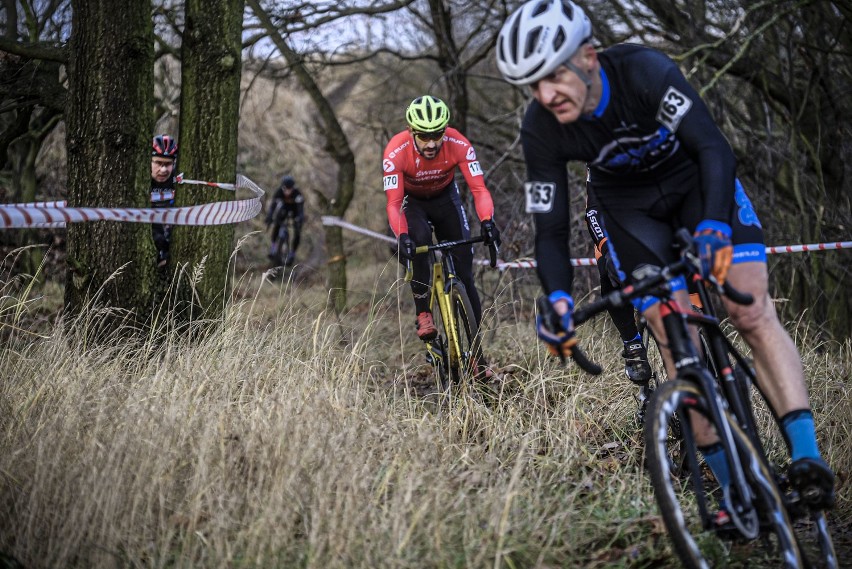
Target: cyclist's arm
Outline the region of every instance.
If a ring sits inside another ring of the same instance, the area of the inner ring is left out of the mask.
[[[298,225],[302,224],[304,220],[304,199],[303,195],[299,192],[296,196],[295,203],[295,220]]]
[[[265,220],[266,223],[273,223],[275,214],[278,208],[278,200],[273,199],[268,202],[267,212]]]
[[[407,220],[403,211],[404,191],[402,176],[401,172],[391,175],[386,174],[383,179],[386,199],[386,209],[389,225],[395,236],[408,232]]]
[[[651,104],[658,120],[664,127],[675,133],[683,148],[699,166],[703,200],[704,219],[712,219],[728,223],[734,203],[736,161],[732,148],[718,127],[705,103],[683,75],[675,63],[659,52],[648,52],[647,56],[656,67],[653,77],[659,78],[651,83]],[[643,78],[647,86],[649,75],[645,74]]]
[[[548,140],[559,139],[553,132],[545,132],[554,126],[529,117],[538,110],[540,118],[550,111],[541,108],[535,109],[531,108],[526,117],[522,131],[522,141],[529,182],[525,186],[526,211],[533,214],[535,225],[535,255],[538,275],[545,292],[549,294],[559,289],[571,293],[573,281],[573,268],[571,264],[570,239],[570,205],[566,165],[566,159],[556,154]]]
[[[494,208],[492,197],[484,182],[484,174],[480,163],[477,158],[475,150],[466,137],[457,131],[450,134],[455,140],[450,140],[445,143],[451,145],[452,156],[458,161],[458,166],[471,192],[479,221],[493,218]]]

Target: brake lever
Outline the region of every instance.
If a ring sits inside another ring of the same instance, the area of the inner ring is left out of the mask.
[[[489,245],[490,265],[491,268],[495,268],[497,265],[497,260],[499,252],[499,248],[497,244],[492,241]]]

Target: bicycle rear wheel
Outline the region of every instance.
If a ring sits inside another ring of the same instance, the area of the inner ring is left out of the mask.
[[[449,329],[447,336],[451,343],[454,336],[458,342],[457,346],[449,345],[450,369],[452,379],[460,382],[466,374],[473,374],[477,371],[471,368],[482,357],[478,326],[464,284],[457,282],[450,286],[450,302],[453,315],[448,319],[453,327],[452,334]]]
[[[728,416],[735,444],[747,479],[754,496],[753,504],[759,515],[742,515],[738,524],[742,530],[730,525],[715,527],[715,521],[706,506],[707,498],[717,486],[708,469],[700,466],[687,411],[695,411],[707,416],[705,399],[696,385],[683,380],[673,380],[661,384],[652,396],[645,424],[646,464],[660,512],[677,555],[687,568],[704,568],[723,565],[728,555],[728,542],[732,536],[748,542],[742,535],[757,531],[769,548],[749,552],[749,557],[755,564],[763,554],[773,566],[802,567],[803,559],[785,505],[772,472],[748,437],[732,418]],[[671,430],[676,421],[687,443],[685,449],[690,475],[689,479],[680,479],[673,474],[670,453]],[[730,511],[736,508],[736,497],[727,496]]]

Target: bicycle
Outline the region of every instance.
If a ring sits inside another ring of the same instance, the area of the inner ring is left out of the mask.
[[[449,252],[454,248],[484,242],[484,236],[464,240],[446,241],[416,247],[415,254],[428,254],[431,268],[430,294],[429,305],[438,333],[434,339],[424,341],[427,361],[435,368],[441,389],[445,390],[452,382],[461,382],[466,375],[477,373],[471,366],[482,358],[481,340],[478,327],[465,286],[456,275],[453,255]],[[496,268],[497,246],[492,242],[489,246],[490,266]],[[405,279],[408,283],[412,277],[411,263],[407,261]]]
[[[686,462],[687,451],[680,427],[679,421],[675,417],[670,424],[670,462],[672,474],[680,476],[688,472]],[[634,396],[638,404],[637,423],[644,428],[644,420],[653,392],[668,378],[660,376],[662,365],[652,366],[652,375],[648,384],[639,387],[639,391]],[[690,293],[691,309],[695,312],[719,318],[703,280],[699,278],[690,282]],[[701,327],[698,331],[700,348],[699,354],[706,367],[717,381],[723,381],[720,372],[724,366],[724,362],[717,363],[710,347],[710,340]],[[650,354],[650,347],[653,339],[659,355],[661,353],[649,325],[644,317],[640,316],[638,324],[640,339],[647,353]],[[755,374],[750,360],[746,359],[742,364],[733,366],[734,374],[740,374],[739,380],[746,386],[743,393],[748,393],[751,381]],[[750,370],[746,373],[741,370]]]
[[[621,306],[637,298],[652,295],[660,299],[661,315],[677,372],[676,377],[658,385],[651,396],[643,432],[646,452],[646,465],[659,509],[676,553],[686,567],[705,568],[720,540],[739,539],[751,541],[761,537],[775,549],[785,568],[814,567],[793,527],[793,521],[809,516],[815,526],[821,566],[835,569],[838,565],[824,511],[810,511],[779,468],[768,460],[757,429],[751,399],[751,386],[758,386],[749,360],[739,352],[723,332],[715,315],[681,307],[674,301],[670,281],[681,275],[698,280],[700,262],[691,249],[691,236],[680,231],[678,238],[682,251],[680,259],[663,267],[643,267],[633,273],[634,283],[576,310],[573,321],[578,326],[611,306]],[[714,426],[728,463],[732,483],[721,491],[732,523],[719,528],[707,505],[712,486],[707,469],[702,469],[690,412],[702,415]],[[715,375],[701,357],[689,336],[688,323],[700,327],[706,341],[705,348],[715,364]],[[717,292],[740,304],[754,301],[727,284],[715,287]],[[674,470],[676,465],[670,454],[673,440],[679,445],[687,478],[683,481]],[[593,374],[597,369],[584,356],[575,359],[580,367]],[[709,295],[702,299],[704,307],[709,307]]]
[[[295,215],[287,213],[277,224],[278,230],[273,236],[272,244],[268,256],[271,260],[274,266],[288,266],[292,264],[293,260],[293,256],[290,244],[290,224],[295,226],[296,220]]]

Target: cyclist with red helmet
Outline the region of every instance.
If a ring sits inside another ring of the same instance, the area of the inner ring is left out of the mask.
[[[608,252],[624,281],[641,265],[662,266],[677,259],[672,245],[676,231],[683,226],[693,232],[704,278],[725,282],[754,297],[754,303],[744,307],[723,299],[730,320],[751,349],[758,380],[780,422],[790,448],[792,464],[787,475],[814,509],[829,508],[835,503],[834,474],[819,453],[800,353],[780,322],[768,292],[768,276],[762,227],[753,207],[736,175],[736,160],[731,147],[705,104],[673,60],[657,50],[623,43],[598,52],[592,45],[592,23],[581,7],[570,0],[528,0],[506,20],[499,35],[496,48],[498,69],[508,83],[528,87],[533,98],[522,122],[521,137],[527,169],[527,210],[535,215],[535,238],[539,277],[555,311],[562,316],[562,330],[554,333],[538,325],[538,335],[557,353],[568,355],[574,342],[572,286],[569,241],[570,219],[566,162],[585,161],[589,172],[587,187],[605,216]],[[722,486],[730,479],[725,458],[711,434],[703,433],[702,453]],[[658,300],[650,297],[640,307],[658,337],[664,338]],[[681,304],[688,306],[689,301],[685,279],[671,283]],[[675,369],[667,352],[663,350],[669,372]]]
[[[450,111],[443,101],[429,94],[414,99],[406,109],[407,129],[393,136],[385,148],[383,158],[383,182],[387,202],[386,209],[390,227],[397,238],[400,260],[407,259],[412,262],[413,274],[411,285],[417,316],[417,334],[423,340],[433,339],[437,333],[429,307],[430,266],[425,255],[415,255],[415,248],[432,242],[433,228],[437,240],[461,240],[470,238],[471,229],[455,180],[455,169],[460,170],[473,197],[475,209],[486,244],[500,242],[499,231],[493,220],[494,208],[491,196],[484,182],[484,175],[473,146],[465,136],[449,125]],[[473,249],[460,247],[454,250],[458,275],[467,290],[476,321],[481,322],[481,303],[473,278]]]
[[[175,139],[167,134],[161,134],[153,137],[152,148],[151,171],[151,206],[155,208],[174,207],[174,200],[176,179],[174,173],[178,147]],[[152,224],[152,232],[155,245],[157,249],[157,267],[163,267],[168,263],[171,229],[170,225]]]

